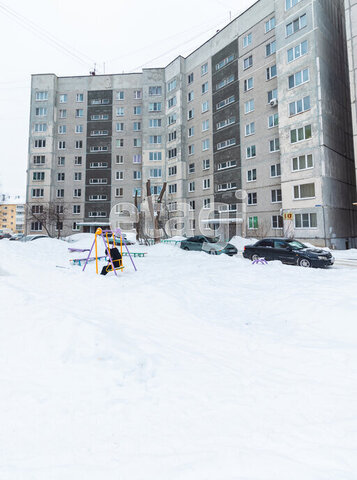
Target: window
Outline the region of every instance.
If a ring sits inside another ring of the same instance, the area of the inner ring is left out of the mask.
[[[47,108],[43,107],[37,107],[35,110],[35,115],[38,116],[46,116],[47,114]]]
[[[32,198],[42,198],[44,195],[44,189],[42,188],[34,188],[36,189],[32,189]]]
[[[190,144],[192,145],[188,145],[188,155],[193,155],[194,153],[194,144]]]
[[[107,217],[106,212],[104,211],[89,211],[89,217]]]
[[[31,231],[41,231],[42,229],[42,224],[39,222],[37,221],[33,221],[35,222],[31,222]]]
[[[115,188],[115,196],[118,197],[122,197],[124,193],[124,191],[123,187],[119,187]]]
[[[161,111],[162,107],[162,103],[160,102],[155,102],[153,103],[149,103],[149,110],[150,112],[157,111]],[[135,110],[135,106],[134,109]],[[135,111],[133,112],[135,113]]]
[[[116,116],[124,116],[124,107],[117,107],[116,110]]]
[[[124,123],[118,123],[117,121],[116,126],[116,130],[117,132],[124,131]]]
[[[66,147],[66,142],[64,141],[59,141],[58,144],[58,149],[65,149]]]
[[[288,62],[291,62],[300,57],[308,53],[308,41],[306,40],[296,46],[291,48],[287,50],[287,56]]]
[[[162,176],[162,169],[160,168],[153,168],[155,169],[150,169],[150,178],[161,178]]]
[[[254,85],[254,81],[253,77],[251,77],[249,78],[244,80],[244,90],[245,92],[250,90],[252,89]]]
[[[177,166],[171,166],[173,167],[169,167],[168,170],[168,175],[171,176],[178,174],[177,173]]]
[[[282,202],[282,193],[281,189],[275,189],[271,190],[271,202],[274,203],[278,203]]]
[[[218,130],[225,127],[235,123],[235,117],[230,117],[228,118],[223,120],[217,123],[216,126],[217,130]]]
[[[190,200],[189,203],[189,207],[190,211],[196,210],[195,209],[195,200]]]
[[[314,198],[315,196],[315,185],[314,183],[311,183],[307,184],[303,184],[294,186],[294,199]]]
[[[266,71],[266,78],[267,80],[271,80],[271,79],[276,77],[277,75],[277,69],[276,65],[274,65],[272,66],[267,68]]]
[[[115,179],[118,180],[123,180],[124,178],[124,172],[122,171],[116,171],[115,174],[116,174]]]
[[[176,123],[176,113],[172,114],[167,117],[167,123],[168,125],[172,125],[172,124]]]
[[[149,160],[152,161],[161,161],[162,159],[162,153],[160,152],[149,152]]]
[[[209,103],[210,102],[206,101],[204,103],[203,101],[201,108],[201,112],[204,113],[208,111],[209,109]]]
[[[45,177],[45,172],[33,172],[33,181],[44,181]]]
[[[176,139],[177,133],[175,129],[174,131],[170,132],[168,136],[168,141],[170,142]]]
[[[76,102],[83,102],[84,100],[84,94],[82,93],[77,93],[76,96]]]
[[[36,123],[34,126],[34,131],[37,132],[46,132],[47,130],[47,124],[45,123]]]
[[[37,155],[33,157],[33,163],[36,164],[44,164],[45,162],[45,156],[43,155]],[[65,158],[63,157],[62,157],[63,159]]]
[[[162,87],[160,86],[149,86],[149,96],[162,95]]]
[[[74,181],[81,181],[82,179],[82,173],[80,172],[75,172],[74,175]]]
[[[301,0],[285,0],[285,6],[286,10],[287,10],[293,7],[298,4]]]
[[[109,134],[108,130],[92,130],[90,133],[91,136],[105,136]]]
[[[234,95],[230,96],[230,97],[223,100],[216,104],[216,106],[217,110],[222,108],[230,104],[235,102],[235,97]]]
[[[288,81],[289,89],[296,87],[300,85],[309,81],[309,70],[307,67],[306,69],[299,71],[292,75],[288,76]]]
[[[90,101],[91,105],[106,105],[110,103],[110,102],[109,98],[95,98]]]
[[[251,54],[250,56],[244,59],[243,62],[243,69],[245,70],[251,67],[252,67],[253,63],[253,57]]]
[[[209,209],[210,207],[210,198],[205,198],[207,199],[203,199],[203,208],[205,209]]]
[[[90,178],[89,180],[89,184],[107,184],[108,182],[106,178]]]
[[[208,73],[208,63],[205,63],[205,64],[201,66],[201,76],[202,76]]]
[[[206,170],[210,168],[210,160],[208,159],[206,159],[202,161],[202,166],[203,170]]]
[[[270,56],[271,55],[276,52],[276,42],[275,40],[265,46],[266,57]]]
[[[142,160],[142,156],[140,154],[137,154],[133,155],[133,163],[136,164],[141,164]],[[123,161],[122,163],[124,163]]]
[[[81,206],[79,205],[73,205],[73,214],[80,214],[81,212]]]
[[[124,98],[124,91],[118,91],[116,95],[117,100],[124,100],[125,96]]]
[[[227,77],[224,78],[216,84],[216,90],[218,90],[233,82],[234,82],[235,78],[234,74],[232,74]]]
[[[272,30],[276,26],[276,22],[275,17],[271,17],[265,24],[265,33],[267,33]]]
[[[134,93],[133,98],[136,99],[141,99],[142,97],[142,91],[140,90],[134,90]]]
[[[133,190],[133,197],[138,196],[136,197],[141,197],[141,193],[142,189],[139,187],[135,187]]]
[[[232,54],[226,57],[218,63],[216,64],[215,69],[217,71],[224,67],[225,66],[230,63],[234,60],[234,54]]]
[[[150,191],[152,196],[153,195],[159,195],[161,192],[162,188],[163,187],[155,185],[157,186],[151,186]]]
[[[303,14],[303,15],[297,18],[293,21],[286,25],[286,36],[289,36],[295,33],[305,27],[306,27],[307,23],[307,18],[306,14]]]
[[[57,176],[57,181],[65,181],[65,173],[61,172],[62,173],[58,173]]]
[[[247,173],[247,182],[251,182],[256,181],[257,177],[257,172],[255,168],[254,169],[248,170]]]
[[[209,189],[210,187],[210,180],[209,178],[207,179],[203,179],[203,189],[206,190],[204,189]]]
[[[194,110],[193,108],[189,110],[188,113],[188,120],[193,119],[194,117]]]
[[[247,198],[247,204],[250,205],[256,205],[257,203],[257,192],[249,192]]]
[[[292,171],[296,171],[309,169],[313,168],[314,164],[313,162],[313,158],[312,154],[309,154],[305,155],[301,155],[297,157],[292,158]]]
[[[106,168],[108,167],[108,163],[106,162],[91,162],[90,164],[90,168]]]
[[[124,140],[122,137],[121,139],[117,139],[116,142],[116,146],[117,148],[121,148],[124,147]]]
[[[205,119],[207,120],[202,121],[202,132],[207,131],[209,128],[209,119]]]
[[[295,143],[309,139],[312,137],[312,132],[311,125],[306,125],[306,126],[296,129],[292,129],[290,132],[290,141],[291,143]]]
[[[173,184],[169,185],[169,194],[172,194],[177,193],[177,184]]]
[[[279,122],[279,118],[278,113],[276,113],[274,114],[269,116],[268,119],[268,128],[272,128],[278,126]]]
[[[270,91],[269,90],[267,95],[268,99],[268,103],[270,103],[271,100],[279,98],[278,97],[278,93],[277,89],[274,89]]]
[[[66,103],[67,101],[67,94],[62,94],[60,95],[59,96],[59,102],[62,103]]]
[[[302,113],[310,109],[311,108],[310,101],[310,96],[307,96],[301,99],[290,103],[289,106],[289,115],[292,116],[297,114]]]
[[[226,140],[218,143],[217,146],[217,150],[221,150],[222,149],[227,148],[236,144],[236,140],[235,138],[231,138],[231,139]]]
[[[76,125],[75,128],[75,133],[83,133],[84,131],[84,126],[80,124],[81,125]]]
[[[280,150],[280,145],[279,138],[275,138],[269,141],[269,151],[272,153]]]
[[[157,128],[162,126],[162,124],[161,119],[157,119],[156,118],[152,119],[149,119],[149,128]]]
[[[172,79],[174,80],[169,81],[167,85],[167,91],[170,92],[176,88],[176,83],[177,85],[176,79]]]
[[[109,115],[107,114],[93,114],[95,115],[91,115],[91,120],[107,120],[109,119]]]
[[[245,48],[249,46],[252,42],[252,33],[249,33],[249,34],[243,37],[243,48]]]
[[[35,93],[35,100],[38,101],[44,101],[48,100],[48,92],[46,91],[39,91]]]
[[[42,148],[46,147],[46,140],[42,139],[38,139],[40,140],[35,140],[34,143],[34,147],[37,148]]]
[[[188,137],[192,137],[194,134],[194,128],[193,126],[189,128],[188,131]]]
[[[142,110],[141,106],[134,106],[133,109],[133,114],[136,115],[141,115],[142,111]],[[156,105],[156,108],[158,108],[157,106],[158,104],[151,104],[149,105]],[[160,111],[161,109],[161,103],[158,105],[160,105]],[[151,111],[155,111],[157,110],[153,110]]]
[[[237,188],[237,186],[236,182],[230,182],[228,183],[218,184],[217,189],[217,191],[223,191],[232,190]]]
[[[247,159],[252,158],[256,156],[256,147],[255,145],[251,145],[246,148],[246,157]]]
[[[190,84],[193,82],[194,78],[194,74],[192,73],[190,73],[187,78],[187,83]]]
[[[201,93],[204,94],[208,92],[208,81],[206,82],[203,84],[202,83],[201,89]]]
[[[223,170],[229,168],[235,167],[237,164],[236,160],[229,160],[231,161],[226,161],[218,164],[217,170]]]
[[[133,125],[133,131],[140,131],[141,129],[141,122],[134,122]]]
[[[77,165],[82,165],[82,157],[80,156],[75,156],[74,164]]]
[[[79,140],[75,141],[75,147],[76,149],[80,149],[83,148],[83,142],[82,140]]]
[[[295,228],[317,228],[317,214],[315,213],[304,213],[302,214],[295,214],[294,217]]]
[[[194,163],[190,163],[188,167],[188,173],[191,174],[195,172],[195,165]]]
[[[255,122],[251,122],[251,123],[245,125],[245,136],[253,135],[255,132]]]
[[[207,151],[209,149],[210,145],[209,139],[204,139],[202,142],[202,151]]]
[[[281,176],[281,166],[279,162],[278,164],[274,164],[270,166],[270,176],[273,177],[277,177]]]
[[[172,107],[176,106],[177,102],[176,96],[173,97],[169,99],[168,100],[168,108],[172,108]]]
[[[195,191],[195,182],[193,181],[191,182],[189,182],[188,187],[188,192],[192,192],[191,193]]]
[[[194,99],[194,93],[195,92],[191,91],[189,93],[188,91],[187,101],[190,102]]]
[[[245,114],[249,113],[253,111],[254,111],[254,99],[251,99],[246,102],[245,103]]]
[[[136,180],[141,180],[141,172],[140,170],[138,171],[133,171],[133,179]]]
[[[43,213],[43,209],[44,209],[43,205],[33,205],[31,210],[33,214],[34,213]]]
[[[58,128],[58,133],[61,134],[66,134],[66,125],[59,125]]]
[[[63,198],[64,196],[64,189],[57,189],[56,193],[56,197],[59,198]]]
[[[270,218],[272,218],[272,229],[282,229],[283,227],[283,217],[280,215],[274,215]]]
[[[161,135],[152,135],[154,136],[149,136],[149,143],[152,144],[161,144]]]
[[[75,117],[76,116],[78,118],[80,118],[84,116],[84,110],[82,109],[76,109]]]

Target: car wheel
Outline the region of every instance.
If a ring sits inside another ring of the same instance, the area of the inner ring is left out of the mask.
[[[300,258],[302,259],[299,259],[298,264],[299,266],[307,268],[311,267],[311,263],[308,259],[304,258]]]
[[[189,248],[188,247],[184,247],[183,250],[188,251],[189,251]]]
[[[215,255],[218,253],[213,249],[212,248],[209,252],[210,255]]]
[[[254,261],[258,260],[260,258],[259,255],[255,254],[254,254],[251,256],[251,260]]]

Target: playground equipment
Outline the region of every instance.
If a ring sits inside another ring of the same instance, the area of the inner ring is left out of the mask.
[[[268,264],[268,263],[265,258],[261,257],[263,258],[259,258],[252,261],[252,264],[264,264],[262,265]]]
[[[135,264],[129,251],[127,245],[119,228],[114,231],[110,230],[103,230],[100,228],[98,228],[95,233],[95,237],[93,243],[89,252],[82,271],[84,271],[88,263],[92,259],[91,254],[94,247],[95,251],[96,271],[98,275],[98,259],[102,258],[98,256],[98,246],[97,242],[98,237],[101,237],[103,241],[105,249],[107,250],[110,263],[113,270],[117,277],[117,270],[123,270],[124,268],[122,260],[123,256],[123,243],[127,254],[130,258],[135,271],[137,271]],[[120,248],[121,258],[118,262],[118,266],[115,266],[112,258],[110,253],[110,249],[109,236],[112,236],[113,242],[113,247],[116,248],[115,237],[120,238]]]

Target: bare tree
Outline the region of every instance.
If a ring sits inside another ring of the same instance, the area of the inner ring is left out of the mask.
[[[155,203],[153,203],[153,198],[151,194],[151,189],[150,180],[148,180],[146,184],[147,192],[147,198],[149,209],[150,215],[152,220],[154,232],[154,239],[155,243],[160,243],[160,236],[159,232],[161,223],[160,221],[160,217],[162,209],[163,197],[165,193],[167,184],[168,183],[164,182],[162,189]]]
[[[63,227],[63,223],[69,211],[68,205],[63,202],[59,201],[54,201],[44,205],[39,203],[32,203],[29,205],[27,205],[27,218],[28,222],[39,222],[49,237],[55,237],[53,233],[55,230],[57,234],[57,238],[60,238]]]

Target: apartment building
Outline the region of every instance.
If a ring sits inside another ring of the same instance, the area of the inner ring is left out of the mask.
[[[355,207],[356,185],[351,118],[351,104],[343,0],[260,0],[184,59],[181,55],[164,68],[143,69],[142,73],[75,77],[58,77],[53,74],[33,75],[32,82],[27,200],[30,210],[38,211],[51,204],[64,211],[63,232],[90,231],[109,224],[111,209],[119,202],[132,203],[136,195],[140,204],[146,197],[146,181],[150,179],[152,196],[160,194],[164,181],[168,184],[164,197],[170,220],[170,233],[200,234],[219,234],[226,239],[237,233],[244,236],[289,235],[317,244],[341,248],[356,245],[357,231],[357,212]],[[27,232],[41,231],[42,225],[28,215]]]
[[[7,233],[23,233],[25,225],[25,199],[18,195],[14,195],[0,194],[0,230]]]

